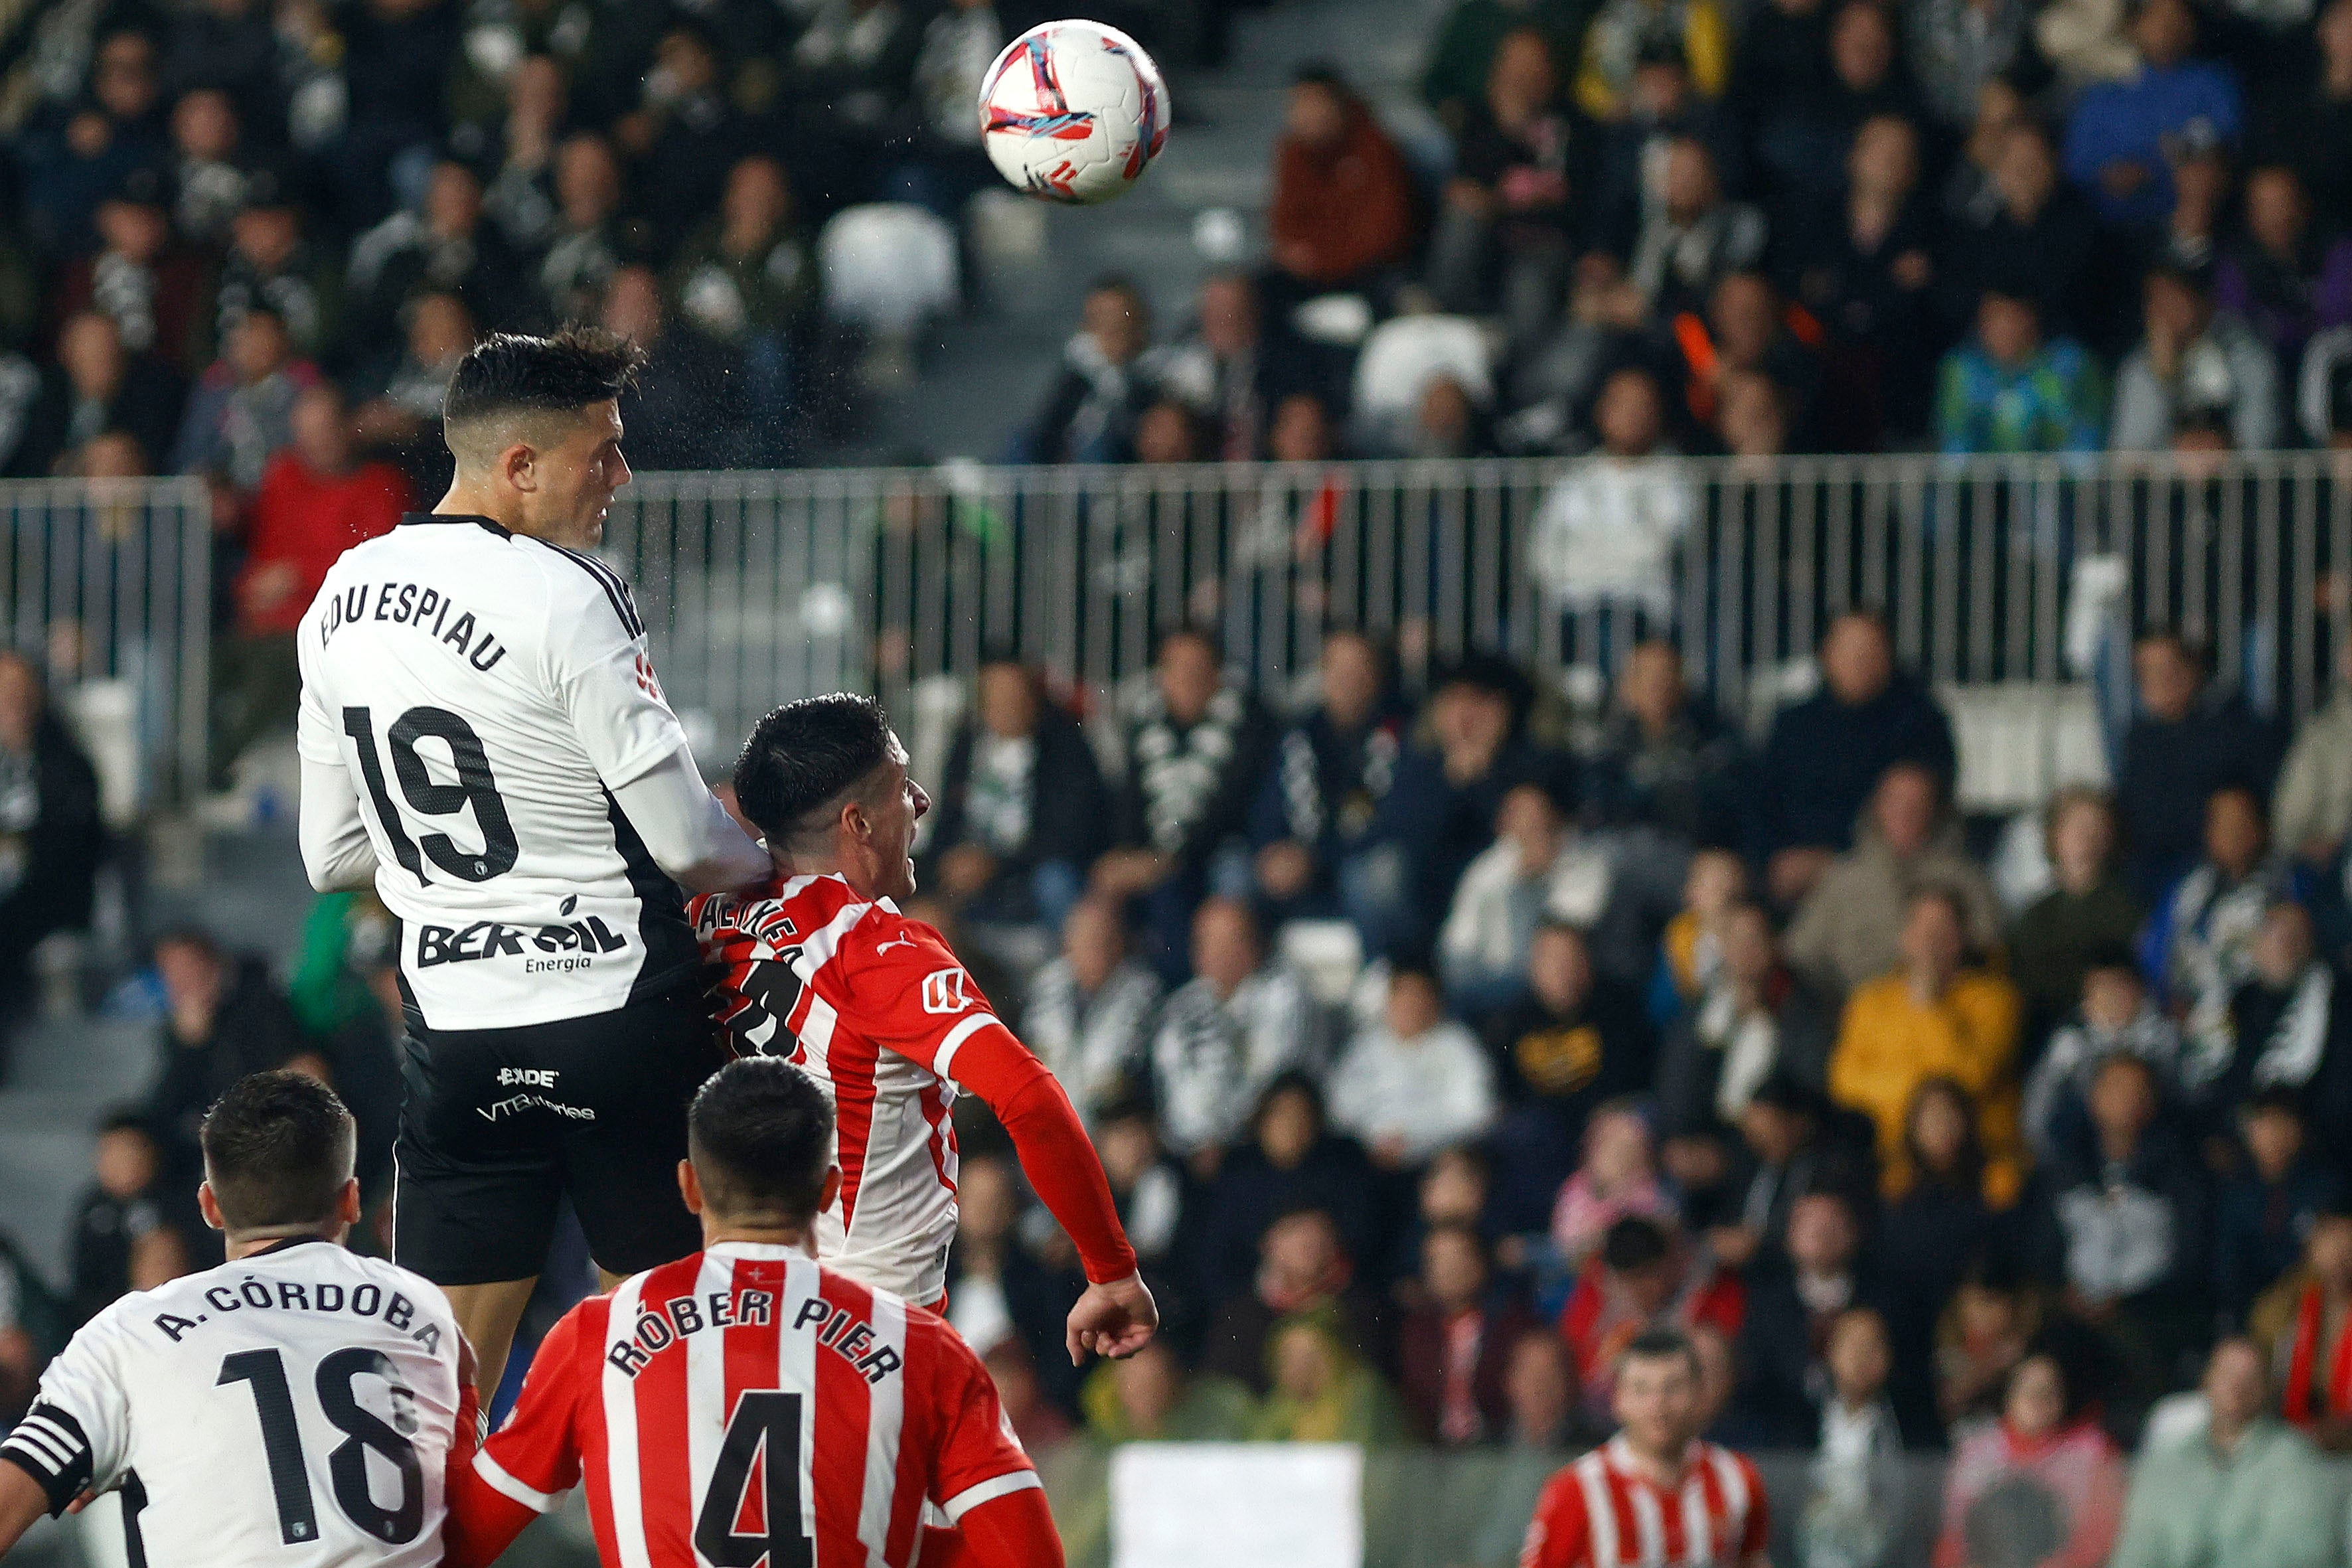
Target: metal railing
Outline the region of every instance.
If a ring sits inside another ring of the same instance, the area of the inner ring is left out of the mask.
[[[1314,667],[1328,628],[1363,628],[1393,641],[1409,684],[1474,647],[1515,656],[1556,690],[1587,700],[1634,636],[1671,629],[1685,649],[1694,679],[1732,712],[1766,712],[1836,612],[1862,604],[1886,611],[1904,660],[1948,689],[2082,683],[2131,629],[2168,623],[2212,647],[2219,675],[2274,711],[2298,718],[2320,701],[2352,621],[2352,455],[2305,453],[2215,459],[1807,458],[1771,462],[1550,460],[1103,468],[941,468],[645,475],[615,499],[605,552],[636,586],[667,688],[705,747],[722,754],[774,702],[835,687],[874,689],[897,705],[929,678],[964,675],[999,648],[1035,661],[1098,710],[1148,667],[1158,634],[1186,621],[1221,630],[1234,666],[1264,690],[1285,691]],[[0,565],[0,637],[44,652],[61,680],[100,676],[137,682],[142,799],[183,798],[204,782],[212,540],[205,497],[194,480],[0,485],[8,534]]]
[[[870,687],[894,701],[928,676],[968,674],[989,650],[1017,651],[1074,689],[1100,699],[1147,668],[1157,634],[1185,620],[1218,627],[1234,666],[1263,689],[1281,689],[1313,667],[1327,627],[1363,627],[1393,640],[1409,682],[1470,648],[1501,651],[1585,693],[1635,634],[1673,629],[1697,681],[1735,711],[1811,651],[1832,616],[1860,604],[1886,612],[1904,660],[1942,686],[2086,679],[2092,632],[2170,624],[2213,648],[2218,674],[2265,705],[2299,717],[2322,698],[2352,604],[2352,457],[2313,452],[2221,459],[1865,458],[1678,461],[1627,466],[1552,460],[1052,469],[981,468],[645,476],[615,501],[607,551],[637,584],[672,697],[704,714],[725,745],[776,700],[837,685]],[[1653,561],[1634,546],[1646,529],[1671,536]]]
[[[125,792],[132,807],[194,797],[206,783],[214,538],[208,496],[201,479],[48,480],[0,483],[0,643],[35,656],[62,694],[105,685],[126,695],[124,703],[85,706],[103,724],[126,732],[87,736],[101,761],[120,755],[124,776],[106,778],[110,793]]]

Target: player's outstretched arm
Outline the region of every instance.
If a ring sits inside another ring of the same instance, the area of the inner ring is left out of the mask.
[[[0,1557],[5,1557],[34,1523],[51,1510],[47,1491],[33,1476],[15,1464],[0,1460]]]
[[[966,1511],[958,1523],[959,1549],[944,1560],[954,1568],[1063,1568],[1066,1559],[1044,1490],[1031,1487],[985,1502]],[[929,1565],[932,1559],[927,1550],[923,1561]]]
[[[690,893],[728,891],[761,883],[773,872],[769,857],[732,819],[704,783],[690,752],[681,747],[648,771],[614,790],[614,798],[658,866]]]
[[[362,889],[373,886],[378,864],[349,773],[339,761],[331,765],[305,757],[301,765],[299,834],[300,851],[311,886],[320,893]]]

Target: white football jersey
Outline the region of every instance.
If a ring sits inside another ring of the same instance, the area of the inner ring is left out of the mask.
[[[0,1459],[23,1468],[45,1488],[54,1514],[83,1491],[121,1489],[131,1561],[163,1568],[178,1564],[271,1563],[294,1568],[436,1564],[440,1559],[445,1473],[459,1407],[459,1338],[443,1291],[415,1274],[323,1240],[303,1239],[118,1300],[82,1328],[44,1374],[35,1407],[0,1445]]]
[[[485,518],[411,514],[392,532],[351,549],[331,568],[298,632],[303,689],[298,736],[305,763],[346,770],[376,856],[378,894],[402,922],[400,971],[424,1023],[437,1029],[499,1028],[593,1016],[677,985],[699,962],[678,889],[656,863],[613,794],[688,746],[655,676],[642,622],[622,578],[594,558],[511,532]]]

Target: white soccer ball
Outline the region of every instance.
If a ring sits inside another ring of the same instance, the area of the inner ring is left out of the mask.
[[[986,77],[979,110],[984,144],[993,164],[1013,185],[1035,198],[1075,205],[1108,202],[1129,190],[1165,143],[1170,120],[1169,96],[1156,65],[1134,40],[1114,28],[1082,19],[1043,24],[1016,39],[998,57]]]

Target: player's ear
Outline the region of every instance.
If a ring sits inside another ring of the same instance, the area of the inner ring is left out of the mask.
[[[829,1212],[838,1201],[843,1186],[843,1173],[837,1164],[829,1167],[822,1191],[818,1207],[820,1214]]]
[[[197,1198],[201,1216],[209,1228],[226,1233],[227,1226],[211,1184],[207,1180],[200,1184]]]
[[[536,451],[528,444],[518,442],[507,446],[499,455],[499,468],[509,485],[520,491],[535,492],[539,488],[535,462]]]
[[[689,1160],[680,1160],[677,1168],[677,1180],[684,1205],[690,1214],[699,1215],[704,1212],[705,1201],[697,1173]]]
[[[336,1213],[336,1219],[345,1226],[353,1226],[359,1223],[363,1213],[360,1184],[355,1177],[348,1178],[338,1196]]]

